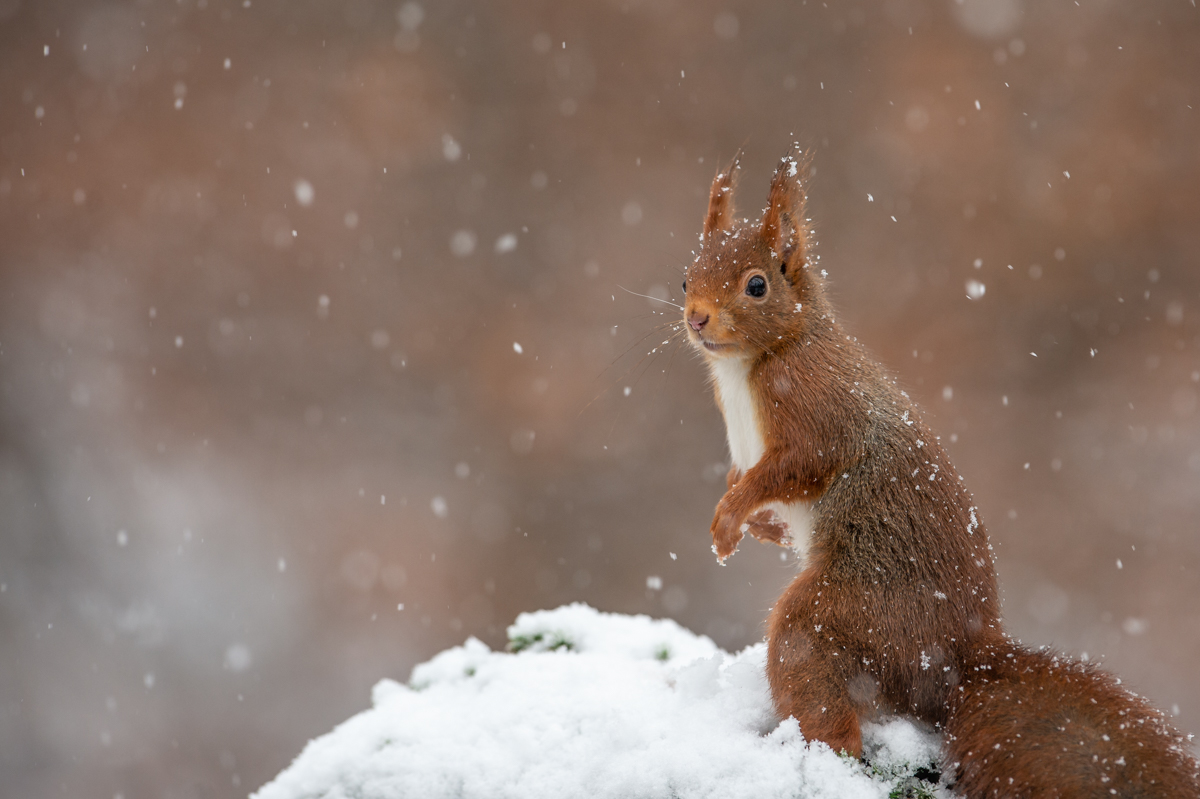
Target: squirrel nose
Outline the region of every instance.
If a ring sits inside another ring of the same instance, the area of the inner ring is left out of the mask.
[[[702,317],[699,313],[694,313],[688,316],[688,323],[692,329],[698,332],[707,324],[710,319],[710,315],[705,313]]]

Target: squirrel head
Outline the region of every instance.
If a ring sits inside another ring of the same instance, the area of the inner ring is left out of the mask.
[[[714,178],[698,256],[686,270],[684,319],[690,342],[710,359],[730,357],[753,357],[801,334],[820,300],[821,278],[810,265],[811,231],[805,214],[806,192],[802,181],[807,168],[806,160],[790,152],[780,163],[771,182],[767,206],[758,224],[733,219],[733,194],[739,158]]]

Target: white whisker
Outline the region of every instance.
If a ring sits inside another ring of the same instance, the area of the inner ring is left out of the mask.
[[[618,288],[628,293],[654,301],[661,302],[672,306],[680,310],[684,307],[670,301],[648,295],[635,292],[618,285]]]

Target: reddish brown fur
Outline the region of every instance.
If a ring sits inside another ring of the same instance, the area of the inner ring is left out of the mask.
[[[733,222],[733,211],[732,196],[738,168],[738,161],[736,157],[730,167],[724,172],[717,175],[710,190],[710,197],[709,206],[703,228],[703,234],[706,239],[715,231],[729,229]]]
[[[1094,668],[1045,652],[1029,652],[1011,643],[986,654],[951,698],[952,720],[949,730],[946,759],[958,775],[957,790],[970,797],[1185,797],[1197,795],[1197,767],[1188,754],[1187,740],[1167,723],[1162,713],[1116,684],[1114,678]]]
[[[787,527],[775,517],[773,512],[769,510],[763,510],[751,514],[747,520],[747,531],[758,540],[767,543],[772,543],[783,546],[791,546],[791,541]],[[727,474],[727,491],[732,489],[741,476],[741,472],[734,466]]]
[[[1196,763],[1161,716],[1117,687],[1104,674],[1014,646],[1002,630],[988,537],[960,477],[910,399],[838,324],[825,297],[824,278],[810,256],[802,171],[790,156],[776,170],[763,219],[758,226],[733,222],[731,194],[736,163],[714,181],[701,252],[687,272],[685,317],[692,342],[711,360],[745,358],[765,454],[743,474],[735,466],[712,523],[714,549],[722,560],[735,550],[745,525],[760,540],[784,542],[784,530],[770,521],[763,506],[773,501],[808,502],[815,516],[808,562],[774,607],[768,622],[768,677],[778,713],[797,718],[805,735],[860,756],[859,719],[880,712],[909,714],[948,730],[947,763],[966,796],[1083,797],[1115,794],[1123,796],[1198,796]],[[747,295],[748,281],[758,275],[768,282],[764,297]],[[1071,724],[1049,723],[1070,713]]]

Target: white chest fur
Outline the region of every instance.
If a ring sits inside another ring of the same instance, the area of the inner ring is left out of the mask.
[[[757,464],[765,452],[765,443],[759,418],[757,401],[752,392],[748,377],[751,363],[748,359],[726,358],[709,362],[720,398],[726,425],[727,439],[733,465],[743,472]],[[808,503],[803,501],[793,503],[773,502],[766,505],[789,529],[793,548],[802,560],[807,553],[813,522],[811,509]]]
[[[711,362],[711,368],[720,398],[726,424],[727,438],[733,464],[741,470],[748,470],[760,460],[765,450],[756,401],[751,391],[748,378],[750,363],[749,359],[735,358],[725,358]]]

